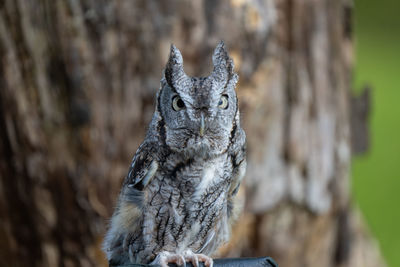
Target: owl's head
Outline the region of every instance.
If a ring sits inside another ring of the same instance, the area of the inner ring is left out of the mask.
[[[215,49],[212,60],[214,68],[211,74],[207,77],[190,77],[184,72],[182,55],[176,47],[172,44],[169,58],[161,82],[161,88],[158,94],[157,109],[164,123],[165,131],[165,143],[173,152],[182,153],[188,157],[196,156],[209,157],[224,153],[227,149],[239,120],[238,104],[235,90],[235,86],[238,80],[238,75],[233,71],[234,65],[225,48],[224,43],[220,42]]]

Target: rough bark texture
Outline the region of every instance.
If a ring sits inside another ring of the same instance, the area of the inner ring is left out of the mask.
[[[380,259],[376,248],[360,226],[359,216],[353,212],[349,202],[349,172],[351,156],[350,80],[352,71],[351,4],[348,0],[272,0],[190,1],[20,0],[1,0],[0,8],[0,266],[107,266],[100,245],[122,181],[136,148],[142,140],[154,109],[154,98],[172,41],[183,52],[186,73],[199,76],[211,70],[211,50],[221,38],[227,45],[240,76],[238,90],[244,127],[248,136],[248,171],[242,196],[246,196],[245,211],[236,228],[231,243],[219,252],[224,256],[271,256],[282,266],[378,266]]]

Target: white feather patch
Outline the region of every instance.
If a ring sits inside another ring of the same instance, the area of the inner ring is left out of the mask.
[[[185,237],[181,242],[178,247],[177,250],[178,253],[182,253],[188,247],[189,243],[193,240],[200,230],[201,226],[200,226],[199,222],[195,222],[191,227],[186,233]]]
[[[202,178],[199,184],[196,189],[195,193],[194,194],[194,198],[199,198],[202,194],[212,183],[214,179],[216,173],[217,167],[220,167],[220,162],[216,163],[213,163],[208,165],[204,168]]]
[[[149,182],[153,179],[156,172],[158,168],[158,163],[154,160],[153,160],[147,172],[147,173],[143,179],[143,187],[146,187]]]

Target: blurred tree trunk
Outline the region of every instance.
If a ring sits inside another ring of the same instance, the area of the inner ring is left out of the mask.
[[[248,136],[249,162],[245,186],[242,194],[246,196],[245,212],[241,218],[229,245],[220,251],[221,255],[238,256],[268,255],[274,257],[281,266],[378,266],[379,254],[349,204],[349,174],[351,156],[350,101],[350,82],[352,70],[351,7],[349,0],[286,0],[176,1],[2,0],[0,8],[0,266],[107,266],[100,245],[122,181],[135,151],[142,139],[154,108],[154,98],[172,41],[183,53],[186,71],[192,75],[206,75],[211,69],[211,52],[220,39],[226,42],[240,76],[238,90],[244,126]]]

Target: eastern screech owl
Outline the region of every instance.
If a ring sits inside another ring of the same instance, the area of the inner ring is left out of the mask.
[[[155,263],[165,266],[172,261],[180,265],[189,260],[196,266],[200,260],[207,266],[212,266],[212,260],[209,256],[221,245],[229,239],[230,227],[235,215],[234,197],[237,192],[246,167],[245,152],[245,134],[241,126],[235,87],[239,76],[233,71],[234,65],[221,41],[214,51],[213,58],[214,69],[208,77],[188,77],[183,70],[183,61],[180,51],[172,44],[169,58],[161,82],[161,87],[157,95],[156,108],[145,139],[138,149],[123,184],[116,209],[111,220],[111,225],[105,238],[104,247],[110,264],[141,263]]]

